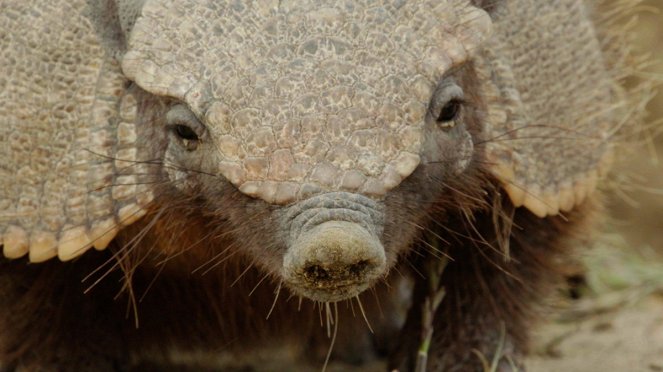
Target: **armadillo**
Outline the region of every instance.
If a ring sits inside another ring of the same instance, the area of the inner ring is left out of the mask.
[[[629,118],[619,63],[607,50],[615,32],[590,0],[537,1],[533,0],[278,0],[250,1],[228,0],[0,0],[0,242],[4,258],[0,266],[0,362],[12,368],[71,370],[125,370],[150,359],[172,364],[172,350],[225,351],[237,362],[276,346],[292,345],[292,359],[320,366],[323,359],[363,363],[380,357],[401,370],[415,369],[422,327],[433,327],[426,361],[429,370],[478,370],[482,354],[490,361],[501,349],[501,368],[517,365],[526,352],[528,329],[573,235],[588,230],[597,201],[595,189],[609,168],[615,135]],[[431,274],[424,269],[444,260],[446,265],[438,280],[446,294],[430,320],[421,320]],[[126,298],[136,321],[125,320]],[[317,313],[326,313],[327,327],[320,327]],[[337,346],[328,353],[330,330]]]

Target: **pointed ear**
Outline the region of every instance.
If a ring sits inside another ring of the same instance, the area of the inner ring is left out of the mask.
[[[100,0],[89,3],[90,17],[97,33],[99,40],[109,52],[119,59],[119,53],[123,53],[126,49],[126,40],[132,29],[146,0]]]
[[[72,259],[92,247],[103,250],[121,228],[144,214],[149,192],[141,193],[136,165],[140,155],[136,145],[135,112],[136,105],[127,89],[127,80],[122,73],[117,59],[124,47],[123,27],[129,31],[131,23],[121,16],[123,9],[132,9],[112,0],[35,0],[30,2],[16,1],[3,2],[3,9],[0,13],[0,34],[9,35],[0,39],[0,94],[0,215],[0,243],[7,258],[17,258],[28,254],[32,262],[44,261],[57,255],[62,260]]]

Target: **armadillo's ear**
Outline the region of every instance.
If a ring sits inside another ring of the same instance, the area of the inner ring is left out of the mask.
[[[5,257],[17,258],[29,253],[30,261],[37,262],[56,256],[63,260],[71,259],[93,246],[103,250],[121,227],[141,217],[150,198],[149,191],[136,186],[137,154],[134,120],[135,100],[126,90],[127,83],[116,59],[122,52],[124,36],[122,29],[128,30],[131,24],[130,7],[122,7],[110,0],[91,1],[83,0],[5,0],[0,13],[0,93],[0,240]]]
[[[92,19],[93,25],[99,37],[100,42],[104,45],[107,52],[116,56],[124,52],[126,48],[126,41],[143,7],[145,0],[97,0],[89,3],[89,17]]]
[[[477,62],[477,71],[487,105],[485,147],[492,173],[502,182],[514,205],[524,206],[540,218],[571,210],[595,190],[597,181],[609,167],[615,134],[629,122],[629,114],[635,113],[625,107],[624,95],[617,83],[617,73],[603,55],[601,41],[597,38],[596,25],[589,17],[585,3],[580,1],[561,1],[534,3],[530,1],[505,1],[494,15],[494,36]]]

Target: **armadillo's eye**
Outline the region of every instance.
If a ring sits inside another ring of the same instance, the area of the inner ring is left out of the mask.
[[[462,101],[458,99],[452,99],[443,106],[438,115],[436,121],[441,124],[444,124],[455,121],[459,115],[462,108]]]
[[[429,110],[429,118],[435,121],[438,127],[445,129],[449,129],[453,128],[461,115],[464,102],[464,94],[462,88],[454,82],[453,78],[444,78],[439,84],[433,95]]]
[[[201,141],[201,137],[205,132],[205,128],[202,123],[200,123],[193,113],[184,105],[176,105],[167,113],[166,118],[167,126],[171,131],[173,135],[187,151],[192,151],[196,149]]]
[[[193,141],[198,141],[199,139],[197,134],[189,127],[185,125],[175,125],[174,129],[177,135],[182,139]]]
[[[179,139],[184,148],[188,151],[193,151],[197,149],[199,142],[199,138],[192,128],[186,125],[178,124],[171,126],[174,133]]]

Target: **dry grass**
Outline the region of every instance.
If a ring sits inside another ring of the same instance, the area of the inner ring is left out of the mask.
[[[659,92],[648,106],[649,114],[647,127],[650,141],[639,149],[633,156],[618,163],[615,174],[621,181],[621,188],[612,196],[610,206],[612,221],[631,247],[650,247],[663,254],[663,193],[663,91],[659,87]],[[645,77],[663,85],[663,0],[646,0],[643,4],[636,27],[638,33],[636,49],[638,53],[651,55],[650,65],[645,72]]]

